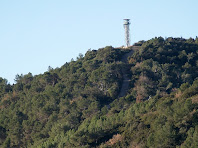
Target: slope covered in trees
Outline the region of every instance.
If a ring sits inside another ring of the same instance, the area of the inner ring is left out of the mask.
[[[132,56],[128,58],[128,64],[121,61],[122,57],[133,49],[121,49],[110,47],[110,46],[96,50],[88,51],[85,56],[79,55],[76,60],[65,64],[61,67],[55,69],[49,68],[49,70],[43,74],[34,76],[30,73],[25,75],[16,75],[16,84],[12,86],[4,79],[0,77],[0,143],[1,147],[85,147],[180,147],[197,147],[198,143],[198,55],[198,39],[169,38],[165,39],[158,37],[145,42],[144,41],[137,43],[139,50],[135,50]],[[129,88],[125,96],[119,97],[124,75],[130,78]]]

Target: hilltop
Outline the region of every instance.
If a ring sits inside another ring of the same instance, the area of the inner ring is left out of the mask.
[[[170,37],[165,39],[161,37],[157,37],[147,41],[141,41],[126,49],[120,48],[114,48],[110,46],[96,50],[89,50],[85,55],[79,54],[76,60],[66,63],[61,67],[55,69],[51,68],[43,74],[34,76],[30,73],[16,76],[16,84],[12,85],[8,84],[5,79],[0,78],[0,146],[5,148],[10,147],[16,148],[21,147],[61,147],[151,147],[183,147],[196,147],[198,144],[198,51],[198,38],[194,39],[174,38]]]

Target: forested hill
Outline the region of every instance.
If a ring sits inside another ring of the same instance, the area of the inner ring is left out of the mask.
[[[10,148],[53,148],[92,147],[107,148],[112,147],[165,148],[176,147],[180,148],[198,147],[198,38],[194,39],[172,38],[173,37],[165,38],[160,37],[145,41],[140,41],[134,45],[139,48],[130,47],[126,49],[120,48],[114,48],[110,46],[96,50],[89,50],[84,56],[80,54],[77,59],[65,64],[61,67],[55,69],[51,68],[43,74],[34,76],[30,73],[16,76],[16,84],[12,85],[8,84],[5,79],[0,78],[0,147]],[[122,88],[124,80],[129,81],[129,86],[124,96],[118,97]],[[134,50],[132,55],[128,57],[128,62],[123,62],[123,57],[130,54]]]

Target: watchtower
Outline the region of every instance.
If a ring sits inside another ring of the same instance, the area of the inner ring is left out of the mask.
[[[130,33],[129,35],[130,28],[129,27],[130,23],[130,19],[124,19],[124,24],[123,24],[125,31],[125,38],[126,46],[124,47],[129,47],[130,45]]]

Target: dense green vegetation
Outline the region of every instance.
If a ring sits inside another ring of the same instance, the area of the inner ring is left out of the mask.
[[[198,147],[198,43],[198,39],[169,38],[165,39],[158,37],[145,42],[143,40],[135,45],[140,46],[128,60],[129,64],[121,62],[122,56],[134,48],[124,49],[114,48],[110,46],[96,50],[88,51],[84,57],[81,53],[74,62],[73,60],[59,68],[54,69],[49,67],[48,71],[41,75],[34,76],[30,73],[16,76],[16,84],[11,85],[4,79],[0,77],[0,147],[30,147],[34,148],[75,147],[98,147],[102,148],[106,147],[158,147],[162,148],[169,147],[179,147],[183,148],[194,147]],[[128,92],[124,97],[118,97],[123,81],[123,68],[131,78],[130,85]]]

